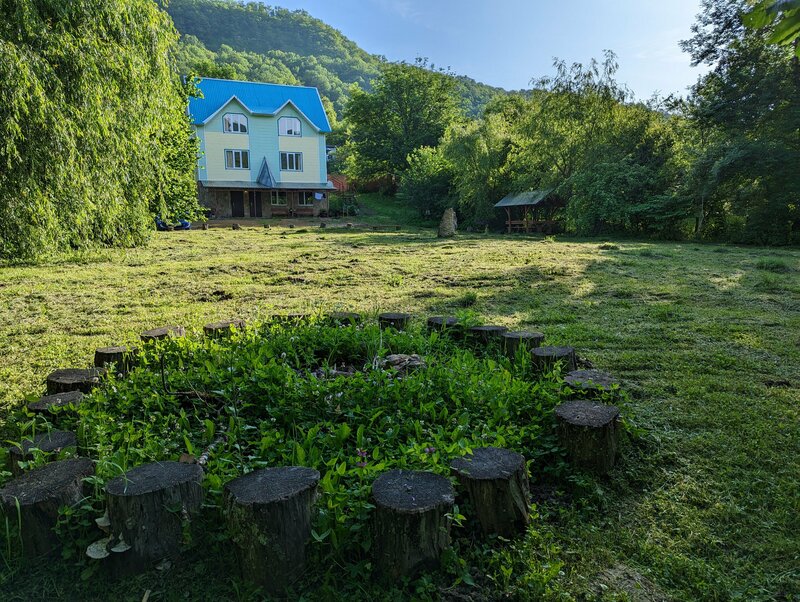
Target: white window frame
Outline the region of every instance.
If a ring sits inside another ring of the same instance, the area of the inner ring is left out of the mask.
[[[273,206],[287,206],[287,196],[286,191],[271,190],[270,203]]]
[[[314,192],[300,191],[298,194],[298,207],[313,207],[314,201]]]
[[[303,152],[280,151],[279,162],[281,172],[282,171],[299,172],[303,171]],[[284,157],[287,160],[284,162]]]
[[[223,115],[223,132],[226,133],[247,134],[249,130],[247,117],[243,114],[239,113],[227,113]]]
[[[225,167],[226,170],[250,170],[249,154],[249,150],[243,149],[225,149],[224,153]],[[237,164],[237,158],[238,160],[238,167]]]
[[[302,137],[302,123],[300,119],[295,117],[286,116],[278,118],[278,122],[279,136]]]

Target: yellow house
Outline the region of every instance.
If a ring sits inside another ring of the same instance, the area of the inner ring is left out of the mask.
[[[334,188],[327,178],[325,134],[331,131],[317,88],[205,78],[197,83],[203,98],[190,98],[189,113],[200,143],[197,174],[199,201],[210,209],[212,217],[256,217],[318,215],[328,209],[328,192]]]

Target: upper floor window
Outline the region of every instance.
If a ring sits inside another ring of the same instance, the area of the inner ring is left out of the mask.
[[[227,133],[248,133],[248,121],[245,115],[233,113],[224,114],[223,121],[223,131]]]
[[[278,120],[279,128],[279,135],[284,136],[302,136],[301,127],[301,123],[299,119],[294,117],[282,117]]]
[[[249,151],[245,150],[225,150],[225,165],[226,169],[249,169]]]
[[[296,152],[280,152],[280,167],[282,171],[303,171],[303,158],[302,153]]]

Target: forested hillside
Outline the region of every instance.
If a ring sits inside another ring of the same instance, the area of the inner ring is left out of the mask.
[[[230,0],[172,0],[166,7],[182,37],[178,59],[179,67],[183,72],[209,76],[315,86],[323,96],[331,100],[337,112],[341,115],[352,84],[368,90],[385,62],[384,57],[368,54],[338,31],[304,11],[293,11],[257,3],[246,4]],[[457,76],[458,87],[467,114],[478,115],[489,100],[503,91],[477,82],[465,76]]]

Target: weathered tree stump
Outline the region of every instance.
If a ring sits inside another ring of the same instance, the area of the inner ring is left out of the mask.
[[[28,410],[36,414],[50,414],[55,413],[53,409],[71,406],[77,407],[81,402],[84,395],[81,391],[76,390],[63,393],[58,393],[41,397],[40,399],[27,405]]]
[[[521,454],[505,449],[493,447],[474,448],[471,454],[453,460],[450,465],[467,494],[478,517],[482,530],[486,534],[497,534],[509,538],[524,530],[529,521],[529,486],[525,459]]]
[[[562,403],[555,410],[558,423],[558,432],[560,443],[567,451],[571,462],[581,468],[603,474],[609,471],[614,465],[617,453],[619,432],[619,412],[618,407],[581,400],[573,400]]]
[[[48,456],[57,455],[63,450],[71,448],[77,451],[77,439],[75,433],[71,431],[51,431],[36,435],[32,438],[26,439],[21,442],[19,446],[12,446],[8,449],[10,465],[10,470],[15,476],[19,476],[23,472],[18,463],[31,460],[35,457],[31,449],[38,449]]]
[[[454,317],[438,316],[434,316],[427,319],[427,327],[429,332],[437,331],[439,332],[450,331],[459,328],[459,324],[458,319]]]
[[[99,385],[101,376],[104,372],[104,369],[94,368],[86,369],[69,368],[56,370],[49,375],[46,380],[47,393],[51,395],[73,391],[80,391],[84,393],[90,393],[92,389]]]
[[[201,229],[205,231],[209,230],[209,224],[206,222],[201,225]]]
[[[124,346],[110,346],[96,349],[94,360],[94,365],[99,368],[104,368],[110,364],[114,364],[117,372],[125,374],[130,371],[135,362],[135,352],[129,350]]]
[[[469,328],[469,332],[472,338],[482,343],[487,344],[493,340],[499,339],[508,329],[505,327],[497,325],[485,325],[481,326],[476,326]]]
[[[327,322],[332,325],[337,326],[344,326],[353,325],[361,322],[362,318],[361,313],[338,311],[336,312],[331,312],[327,317]]]
[[[203,470],[200,465],[167,461],[146,464],[135,468],[109,482],[106,486],[109,519],[111,523],[111,533],[114,541],[122,540],[132,547],[119,558],[120,571],[127,574],[145,571],[162,560],[177,557],[183,537],[183,520],[200,510],[203,495],[202,486]]]
[[[94,474],[94,463],[86,458],[73,458],[66,460],[50,463],[41,468],[26,473],[10,482],[0,490],[0,508],[11,526],[10,533],[21,534],[23,554],[31,557],[47,554],[55,550],[59,545],[59,539],[53,530],[57,522],[60,507],[77,505],[84,497],[83,479]]]
[[[245,324],[244,320],[239,319],[230,320],[217,322],[206,324],[203,328],[205,336],[212,338],[224,338],[230,336],[235,328],[236,331],[244,328]]]
[[[296,313],[280,314],[276,314],[271,316],[271,320],[278,323],[285,324],[299,324],[308,321],[310,317],[310,315],[306,313],[294,312]]]
[[[162,340],[171,337],[181,337],[185,336],[185,328],[181,326],[166,326],[145,331],[140,336],[141,340],[145,342],[157,340]]]
[[[533,349],[532,353],[535,365],[541,370],[549,369],[555,366],[559,362],[563,362],[565,370],[571,371],[576,369],[577,359],[575,349],[571,347],[546,346]]]
[[[241,225],[237,223],[233,223],[231,227],[233,231],[234,230],[240,230],[242,229]]]
[[[501,334],[506,354],[511,358],[515,357],[518,349],[524,345],[525,349],[529,352],[540,346],[544,339],[544,334],[539,332],[523,331],[512,331]]]
[[[300,577],[305,567],[305,547],[311,535],[312,510],[316,497],[320,473],[314,469],[302,467],[278,467],[257,470],[227,483],[225,487],[225,509],[228,528],[237,547],[239,564],[244,578],[265,588],[270,594],[281,594],[294,581]]]
[[[390,328],[394,328],[397,330],[402,330],[407,327],[412,316],[407,313],[395,313],[390,312],[379,314],[378,319],[380,328],[383,329]]]
[[[376,507],[374,513],[374,549],[376,565],[378,575],[394,580],[404,576],[412,576],[420,571],[438,566],[441,554],[450,544],[450,520],[447,515],[452,511],[454,500],[454,491],[447,478],[425,471],[391,470],[378,477],[371,488]]]
[[[586,370],[575,370],[568,373],[564,380],[566,384],[575,389],[599,395],[603,393],[611,392],[618,383],[616,379],[608,373],[599,370],[591,369]]]

